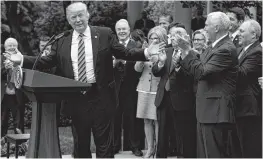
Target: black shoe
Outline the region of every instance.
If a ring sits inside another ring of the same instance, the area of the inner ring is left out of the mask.
[[[114,149],[114,154],[118,154],[119,152],[119,150],[118,149]]]
[[[138,149],[135,149],[132,151],[134,155],[139,157],[142,156],[143,156],[143,152],[142,151]]]

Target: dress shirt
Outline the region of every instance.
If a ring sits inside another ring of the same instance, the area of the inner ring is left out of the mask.
[[[83,38],[85,46],[85,52],[86,58],[85,56],[86,64],[86,68],[87,82],[90,83],[95,83],[96,81],[94,71],[93,59],[92,44],[91,38],[90,27],[88,26],[84,32],[83,34],[84,34]],[[74,79],[77,80],[78,80],[78,46],[80,39],[79,34],[78,32],[74,30],[73,33],[72,37],[71,50],[71,56],[73,69],[74,75]]]
[[[236,37],[239,32],[238,28],[233,34],[232,33],[230,37],[232,40],[233,41],[235,37]]]
[[[126,39],[128,40],[122,41],[120,41],[118,42],[124,46],[126,47],[124,48],[126,48],[130,40],[130,38]],[[122,63],[125,64],[126,64],[126,61],[125,60],[121,60]]]
[[[227,34],[224,35],[212,43],[212,48],[221,40],[227,36],[229,35]]]
[[[241,57],[246,51],[253,43],[252,43],[250,44],[245,47],[244,48],[241,52],[238,57],[239,60]]]

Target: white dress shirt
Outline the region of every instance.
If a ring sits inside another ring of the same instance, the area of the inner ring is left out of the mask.
[[[86,64],[86,68],[87,82],[90,83],[95,83],[96,81],[94,71],[93,58],[92,43],[91,38],[90,27],[88,26],[84,32],[83,34],[84,34],[83,38],[85,46],[85,50],[86,58],[85,56]],[[71,56],[73,69],[74,75],[74,79],[77,80],[78,80],[78,44],[80,40],[79,34],[78,32],[74,30],[73,33],[72,37],[71,50]]]
[[[124,43],[125,48],[126,48],[130,40],[130,38],[126,39],[123,43],[123,41],[119,41],[120,44],[123,44]],[[119,60],[124,64],[126,64],[126,60]]]
[[[253,43],[250,44],[245,47],[244,48],[241,52],[238,57],[238,59],[240,59],[246,51]]]

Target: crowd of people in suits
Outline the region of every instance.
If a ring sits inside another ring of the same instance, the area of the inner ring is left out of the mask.
[[[55,74],[76,80],[93,84],[89,92],[80,92],[81,98],[63,101],[61,107],[64,114],[71,116],[72,120],[72,130],[74,141],[74,149],[73,156],[79,158],[91,158],[90,146],[91,130],[92,130],[96,147],[96,157],[101,158],[113,158],[121,149],[123,144],[123,150],[131,150],[135,156],[166,158],[170,155],[174,155],[186,158],[210,158],[241,157],[262,158],[262,152],[262,63],[262,47],[260,43],[261,27],[259,23],[252,19],[245,20],[245,13],[242,8],[234,7],[224,12],[213,12],[208,14],[203,28],[194,29],[192,34],[187,32],[183,24],[174,21],[171,15],[160,15],[156,27],[143,11],[143,18],[136,22],[132,32],[128,21],[124,19],[117,21],[115,27],[116,35],[108,28],[88,25],[89,14],[86,5],[80,2],[69,4],[66,10],[67,14],[67,19],[73,30],[67,35],[56,41],[49,52],[40,58],[37,68],[42,69],[56,66]],[[5,66],[21,65],[25,67],[32,67],[37,57],[23,55],[16,49],[17,54],[13,54],[6,50],[4,56],[8,61]],[[147,143],[147,152],[143,155],[142,151],[145,147],[145,136]],[[201,12],[197,13],[201,18]]]

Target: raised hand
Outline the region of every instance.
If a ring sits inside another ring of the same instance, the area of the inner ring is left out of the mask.
[[[191,45],[189,36],[187,35],[182,36],[178,35],[175,35],[175,39],[177,44],[178,44],[178,46],[181,50],[188,51],[191,49]]]
[[[159,62],[163,63],[164,64],[167,58],[166,52],[165,51],[161,51],[163,52],[160,52],[158,56]]]
[[[20,64],[22,62],[23,56],[21,53],[22,52],[19,52],[16,48],[16,54],[12,53],[14,52],[9,52],[7,51],[3,53],[4,57],[12,62],[16,64]]]
[[[149,56],[156,55],[157,55],[164,50],[165,50],[166,43],[164,42],[159,43],[157,44],[153,42],[153,43],[150,44],[148,48],[148,50]]]

